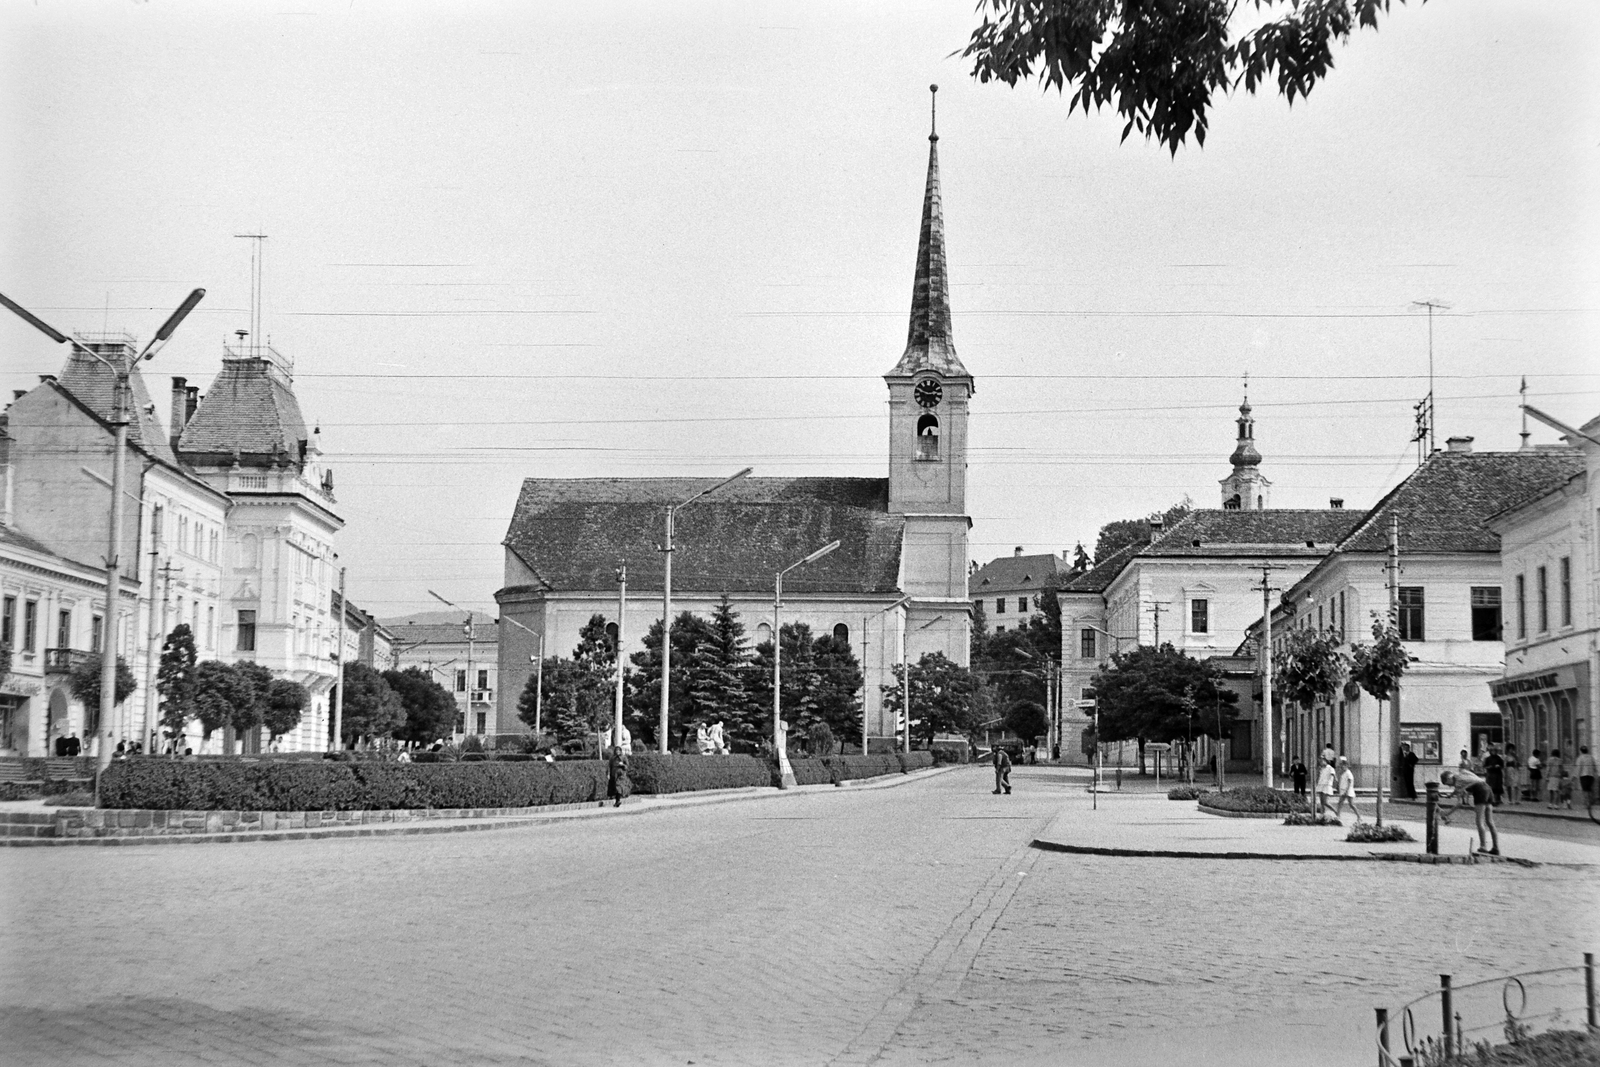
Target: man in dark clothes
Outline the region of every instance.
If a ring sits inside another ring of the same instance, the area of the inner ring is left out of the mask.
[[[1484,778],[1493,795],[1493,802],[1496,807],[1503,803],[1504,782],[1503,774],[1505,762],[1498,750],[1498,746],[1490,744],[1488,754],[1483,758]]]
[[[1003,748],[996,746],[993,751],[993,758],[996,788],[992,792],[997,795],[1003,793],[1008,795],[1012,792],[1010,777],[1012,762],[1008,754]]]
[[[1303,797],[1306,795],[1306,790],[1308,771],[1302,760],[1297,755],[1290,768],[1293,785],[1293,791],[1295,795]]]
[[[76,757],[80,755],[82,747],[81,742],[75,733],[67,738],[67,750],[66,755],[70,757]]]
[[[1402,742],[1396,764],[1396,769],[1399,777],[1400,795],[1407,799],[1417,799],[1417,793],[1414,776],[1415,768],[1419,760],[1408,742]]]
[[[607,796],[615,800],[614,806],[619,808],[623,798],[631,792],[631,783],[628,778],[626,768],[626,760],[619,745],[613,745],[609,753],[607,764],[608,775],[607,788]]]
[[[56,757],[67,757],[67,738],[64,736],[57,736],[53,742],[54,753]]]

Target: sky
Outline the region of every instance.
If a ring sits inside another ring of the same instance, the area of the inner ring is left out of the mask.
[[[464,607],[492,611],[509,515],[523,477],[759,474],[885,476],[888,372],[904,348],[927,154],[929,83],[939,83],[939,144],[957,352],[976,379],[968,462],[972,558],[1069,550],[1108,521],[1157,511],[1184,497],[1218,507],[1245,372],[1274,507],[1369,506],[1416,465],[1411,406],[1429,391],[1429,319],[1417,300],[1447,303],[1431,322],[1437,439],[1470,434],[1479,450],[1518,447],[1520,379],[1532,405],[1577,424],[1600,409],[1600,5],[1586,0],[1453,0],[1400,6],[1335,52],[1336,70],[1304,101],[1240,94],[1217,101],[1206,146],[1168,150],[1130,137],[1115,114],[1073,114],[1055,91],[977,84],[958,54],[977,22],[972,3],[430,3],[288,0],[247,3],[0,3],[0,290],[62,330],[124,329],[145,340],[194,286],[209,295],[144,372],[164,416],[170,375],[207,388],[234,330],[251,328],[251,234],[263,233],[262,333],[295,364],[295,390],[335,472],[352,601],[384,617],[437,608],[430,587]],[[0,322],[0,388],[24,390],[61,366],[66,352],[10,316]]]

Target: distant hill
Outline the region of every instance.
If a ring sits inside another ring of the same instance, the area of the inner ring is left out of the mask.
[[[405,616],[386,618],[379,620],[382,625],[392,630],[403,627],[409,624],[424,625],[465,624],[467,611],[440,610],[417,613]],[[490,618],[479,611],[476,622],[482,622]]]

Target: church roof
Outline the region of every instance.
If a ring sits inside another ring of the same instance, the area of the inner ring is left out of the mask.
[[[1584,469],[1584,457],[1578,449],[1540,449],[1514,452],[1435,452],[1361,519],[1361,523],[1337,544],[1337,552],[1386,552],[1391,516],[1399,518],[1399,546],[1402,554],[1420,552],[1500,552],[1500,539],[1486,521],[1508,506],[1556,488]]]
[[[1277,509],[1255,510],[1195,509],[1139,552],[1144,557],[1262,556],[1323,556],[1362,519],[1359,511],[1340,509]]]
[[[261,465],[281,454],[299,462],[301,442],[307,440],[305,423],[288,377],[276,364],[265,358],[224,359],[221,371],[181,434],[178,447],[186,458],[204,455],[228,455],[237,452],[245,465]]]
[[[950,377],[971,377],[957,355],[953,340],[941,191],[937,155],[938,134],[934,132],[929,136],[930,150],[907,345],[901,358],[889,376],[910,376],[929,369]]]
[[[840,548],[816,562],[790,572],[783,581],[787,592],[858,594],[897,592],[904,517],[889,513],[887,479],[808,477],[741,479],[679,511],[675,521],[673,589],[706,593],[771,593],[775,574],[832,541],[842,541]],[[541,587],[553,591],[615,591],[615,568],[626,558],[630,589],[661,590],[664,558],[656,546],[665,539],[665,510],[722,479],[678,478],[525,479],[504,543],[538,577]]]
[[[58,379],[58,384],[64,388],[86,408],[103,421],[110,423],[114,413],[115,375],[111,369],[96,359],[74,348]],[[169,465],[177,465],[166,430],[152,410],[152,400],[136,364],[130,370],[130,419],[127,430],[128,442]],[[126,356],[131,360],[134,354],[130,351]]]

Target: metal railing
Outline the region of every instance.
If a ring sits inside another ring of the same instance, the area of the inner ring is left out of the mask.
[[[1585,953],[1583,965],[1543,969],[1493,978],[1457,986],[1450,975],[1440,974],[1440,988],[1406,1003],[1391,1016],[1387,1008],[1376,1008],[1376,1033],[1379,1067],[1431,1067],[1452,1063],[1479,1045],[1518,1044],[1540,1033],[1564,1029],[1600,1033],[1596,995],[1594,953]]]
[[[44,652],[44,668],[46,673],[68,673],[82,663],[94,657],[97,653],[69,648],[46,648]]]

